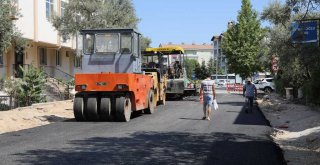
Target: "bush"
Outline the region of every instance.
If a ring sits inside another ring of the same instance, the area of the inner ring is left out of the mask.
[[[288,87],[284,85],[286,84],[283,79],[277,78],[276,77],[274,81],[275,87],[275,89],[277,93],[283,96],[284,96],[286,91],[285,92],[285,87]]]
[[[308,80],[303,87],[303,90],[305,94],[306,102],[309,103],[317,105],[320,105],[320,71],[315,71],[317,72],[312,73],[312,78],[309,82]]]
[[[29,106],[33,104],[34,103],[39,103],[45,101],[45,100],[44,96],[41,96],[45,86],[45,82],[46,80],[44,72],[33,67],[33,65],[30,65],[29,69],[27,69],[21,68],[21,69],[23,73],[23,78],[21,79],[14,79],[5,81],[5,86],[4,84],[5,92],[7,93],[14,98],[15,101],[18,106]]]

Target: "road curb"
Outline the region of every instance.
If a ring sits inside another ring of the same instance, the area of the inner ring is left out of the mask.
[[[263,118],[267,121],[267,125],[271,128],[271,132],[268,135],[269,139],[275,144],[277,155],[279,155],[279,158],[277,158],[281,161],[282,165],[287,165],[287,161],[285,159],[284,155],[284,151],[280,146],[279,144],[275,142],[273,138],[272,139],[271,135],[274,131],[274,129],[271,124],[270,120],[268,119],[267,118],[263,111],[261,110],[260,105],[258,101],[255,101],[257,105],[257,110],[262,114]]]

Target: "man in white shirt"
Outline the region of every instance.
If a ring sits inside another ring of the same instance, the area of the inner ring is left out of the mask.
[[[204,117],[201,119],[206,120],[211,120],[211,111],[213,103],[213,101],[216,97],[215,87],[214,84],[214,80],[211,79],[211,75],[210,74],[206,74],[207,78],[201,82],[200,96],[200,100],[203,101],[203,107]]]

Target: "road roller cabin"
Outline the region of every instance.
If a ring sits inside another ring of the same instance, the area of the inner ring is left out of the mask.
[[[122,121],[126,122],[130,120],[132,111],[143,111],[150,114],[154,112],[156,101],[154,98],[154,81],[152,76],[147,75],[142,71],[141,66],[140,34],[132,29],[100,29],[98,30],[81,30],[78,39],[77,49],[82,57],[82,72],[75,74],[75,88],[77,92],[74,101],[74,116],[77,121]]]
[[[166,80],[167,82],[165,83],[166,87],[165,94],[166,92],[166,97],[183,99],[184,96],[187,96],[196,92],[196,88],[188,88],[187,84],[191,81],[187,78],[185,67],[185,60],[184,49],[180,47],[176,46],[171,47],[148,48],[142,53],[147,57],[155,57],[156,56],[158,61],[161,61],[159,65],[160,65],[160,68],[165,68],[160,71],[166,73],[167,77]],[[153,63],[154,62],[153,58],[151,58],[151,60],[147,58],[149,63]]]

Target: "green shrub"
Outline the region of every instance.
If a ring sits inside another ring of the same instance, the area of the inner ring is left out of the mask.
[[[18,106],[29,106],[33,104],[33,103],[37,103],[44,102],[45,100],[44,96],[41,96],[45,86],[45,82],[46,80],[44,72],[36,68],[31,64],[29,68],[25,69],[21,67],[21,69],[23,73],[23,78],[21,79],[14,79],[5,81],[5,86],[4,84],[5,92],[7,93],[14,98],[15,101]]]
[[[285,80],[280,79],[276,79],[274,80],[275,88],[276,92],[281,95],[284,96],[285,94],[285,86],[286,88],[284,81]]]
[[[312,73],[312,78],[311,80],[306,82],[303,87],[304,95],[305,93],[306,102],[310,104],[320,105],[320,71],[317,71]]]

